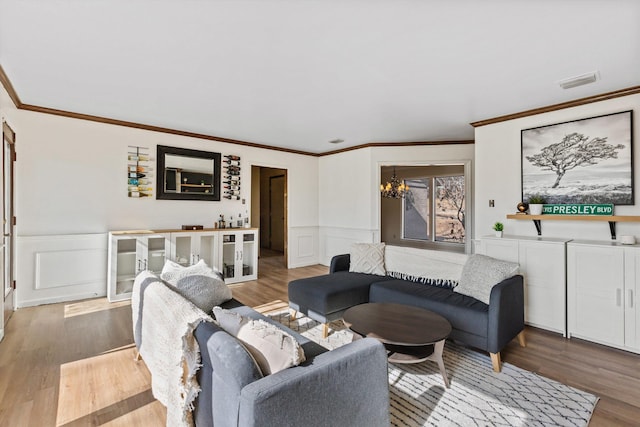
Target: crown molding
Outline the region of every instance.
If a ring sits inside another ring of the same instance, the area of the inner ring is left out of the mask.
[[[15,106],[19,109],[22,104],[18,95],[5,72],[2,66],[0,64],[0,82],[4,87]]]
[[[419,146],[444,145],[475,144],[475,140],[462,140],[458,141],[430,141],[408,142],[379,142],[369,143],[332,151],[322,153],[318,156],[332,155],[364,148],[381,147],[396,147]]]
[[[632,87],[583,98],[539,108],[497,117],[495,118],[469,123],[474,127],[479,127],[506,121],[564,109],[588,104],[626,96],[640,93],[640,85]]]
[[[27,104],[22,104],[19,108],[24,110],[46,114],[56,115],[74,119],[85,120],[106,124],[121,126],[150,131],[195,138],[220,142],[239,145],[285,152],[304,155],[317,156],[317,154],[309,152],[272,146],[210,135],[145,124],[120,120],[85,114],[72,112]]]

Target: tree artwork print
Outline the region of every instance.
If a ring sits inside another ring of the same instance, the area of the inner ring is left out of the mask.
[[[521,130],[522,154],[522,201],[527,202],[532,195],[543,196],[547,203],[559,204],[566,203],[584,204],[588,203],[624,205],[634,205],[633,188],[632,121],[632,110],[624,112],[529,129]]]

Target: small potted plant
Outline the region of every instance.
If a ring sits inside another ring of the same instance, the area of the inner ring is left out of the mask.
[[[502,237],[504,228],[503,224],[500,222],[496,222],[493,226],[493,228],[495,232],[496,237]]]
[[[540,215],[542,214],[543,206],[546,202],[545,198],[543,196],[539,195],[531,195],[528,202],[529,206],[529,213],[532,215]]]

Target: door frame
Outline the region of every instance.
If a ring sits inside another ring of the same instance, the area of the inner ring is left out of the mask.
[[[3,296],[2,307],[2,313],[3,329],[15,309],[16,296],[14,271],[15,251],[15,207],[14,202],[15,196],[14,192],[15,188],[15,170],[16,152],[15,148],[16,138],[16,133],[3,119],[2,126],[2,133],[3,149],[2,153],[3,181],[6,184],[4,180],[5,171],[7,167],[5,153],[5,144],[9,145],[10,161],[9,166],[10,170],[8,187],[9,199],[10,218],[4,218],[7,207],[6,203],[7,199],[7,187],[2,189],[2,215],[3,219],[2,232],[7,239],[3,254],[4,269],[2,273],[4,277],[2,289]],[[11,289],[7,294],[7,281]],[[11,300],[7,305],[7,295]],[[8,220],[8,234],[6,228]],[[7,307],[9,313],[4,312]]]
[[[284,184],[284,234],[283,238],[284,242],[284,262],[285,268],[288,268],[289,263],[288,254],[288,216],[289,212],[288,193],[288,179],[289,169],[281,165],[277,165],[258,163],[251,163],[249,169],[251,174],[254,166],[259,169],[263,168],[276,169],[283,171],[285,181]],[[257,194],[258,199],[263,191],[269,191],[269,188],[261,188],[259,176],[257,180],[259,188]],[[250,198],[251,216],[256,208],[256,204],[252,197]],[[252,196],[256,195],[252,187],[251,192]],[[255,183],[253,175],[250,180],[250,182]],[[259,224],[252,224],[253,227],[259,227]]]

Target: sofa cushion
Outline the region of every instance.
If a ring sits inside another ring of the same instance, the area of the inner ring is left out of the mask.
[[[384,302],[404,304],[425,308],[443,316],[450,322],[453,328],[484,337],[487,335],[488,325],[488,306],[474,298],[457,293],[450,289],[400,280],[392,280],[388,281],[372,283],[370,290],[370,302]]]
[[[455,292],[475,298],[487,304],[490,304],[490,296],[493,286],[518,273],[519,265],[516,263],[500,260],[480,254],[473,254],[463,267],[459,284],[454,290]]]
[[[256,320],[244,317],[235,312],[216,307],[213,311],[217,321],[223,329],[240,340],[255,359],[263,374],[268,375],[292,366],[296,366],[305,360],[304,352],[296,339],[280,328],[260,319]]]
[[[345,271],[335,273],[291,281],[288,286],[288,298],[298,306],[302,312],[313,311],[322,314],[327,314],[344,310],[353,306],[368,302],[370,284],[377,281],[391,280],[391,278],[362,273],[353,273]]]
[[[384,263],[385,243],[357,243],[351,245],[350,258],[350,264],[349,271],[351,272],[371,274],[384,276],[386,273]]]

